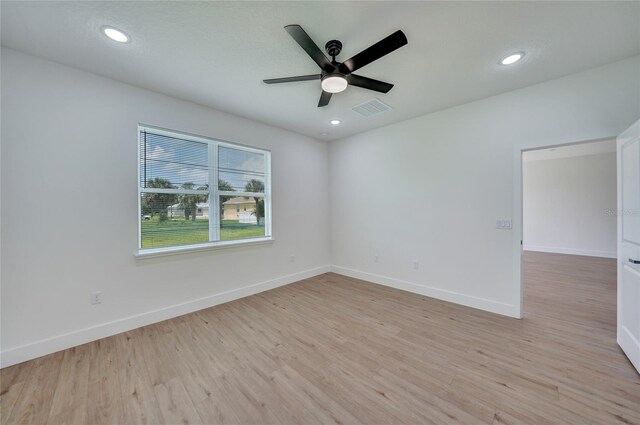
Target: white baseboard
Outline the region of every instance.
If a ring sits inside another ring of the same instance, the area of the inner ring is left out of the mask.
[[[617,258],[617,252],[613,251],[587,250],[583,249],[579,249],[556,247],[540,246],[524,244],[523,246],[523,250],[528,251],[565,254],[584,256],[600,257],[607,258]]]
[[[72,347],[144,326],[221,304],[288,284],[332,271],[330,266],[323,266],[236,289],[139,314],[37,341],[17,347],[11,348],[0,353],[0,367],[6,367]]]
[[[375,274],[334,265],[331,269],[335,273],[371,282],[398,289],[442,300],[475,308],[494,313],[516,318],[520,318],[518,309],[516,306],[487,299],[472,296],[424,285]]]

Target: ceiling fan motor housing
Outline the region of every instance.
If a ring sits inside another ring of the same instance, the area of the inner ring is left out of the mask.
[[[335,59],[335,57],[339,55],[341,51],[342,47],[342,43],[340,41],[336,40],[329,40],[325,45],[325,49],[329,55],[330,56]]]

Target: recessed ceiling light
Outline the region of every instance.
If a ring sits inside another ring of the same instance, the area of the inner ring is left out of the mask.
[[[130,37],[126,34],[120,30],[114,28],[112,27],[106,26],[101,29],[104,34],[109,38],[114,41],[121,43],[126,43],[130,41]]]
[[[510,65],[514,64],[519,61],[525,56],[524,52],[519,52],[512,54],[502,59],[500,63],[503,65]]]
[[[341,120],[335,119],[333,120],[332,120],[329,122],[333,125],[339,125],[341,122]]]
[[[322,132],[318,134],[321,136],[327,136],[330,134],[326,132]]]
[[[348,84],[347,80],[342,75],[338,75],[328,74],[322,79],[321,84],[323,90],[330,93],[338,93],[343,91],[347,88]]]

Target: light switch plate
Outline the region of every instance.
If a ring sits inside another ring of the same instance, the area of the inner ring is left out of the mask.
[[[512,221],[509,219],[501,219],[496,221],[496,229],[511,229],[512,227]]]

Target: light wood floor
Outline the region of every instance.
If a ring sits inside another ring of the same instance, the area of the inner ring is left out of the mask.
[[[516,320],[336,275],[329,274],[36,359],[1,371],[1,423],[102,424],[169,423],[292,424],[332,423],[355,424],[507,424],[640,424],[640,378],[615,343],[615,260],[549,254],[527,253],[525,257],[525,320]]]

